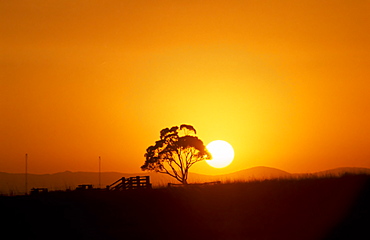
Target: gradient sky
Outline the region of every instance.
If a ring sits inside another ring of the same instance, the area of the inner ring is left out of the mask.
[[[82,1],[52,0],[36,1],[0,0],[0,172],[24,172],[24,154],[29,154],[29,173],[51,173],[63,171],[98,171],[98,157],[102,156],[102,171],[140,172],[146,148],[158,140],[160,129],[185,123],[193,125],[204,143],[219,139],[228,141],[235,148],[235,160],[228,168],[214,170],[204,162],[194,166],[192,171],[207,174],[221,174],[258,166],[274,167],[291,172],[311,172],[340,167],[370,167],[370,1],[278,1],[272,0],[218,1],[214,0],[144,1]]]

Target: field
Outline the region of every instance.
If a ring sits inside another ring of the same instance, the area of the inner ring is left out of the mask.
[[[271,180],[233,183],[214,185],[195,186],[119,192],[87,191],[51,192],[34,196],[0,196],[0,208],[2,219],[2,233],[13,238],[44,239],[240,239],[370,239],[368,228],[370,223],[370,175],[345,175],[340,177]]]

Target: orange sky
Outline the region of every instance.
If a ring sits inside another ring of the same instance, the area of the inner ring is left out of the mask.
[[[156,141],[162,128],[183,124],[191,124],[197,129],[199,137],[206,143],[218,139],[227,140],[235,148],[235,160],[228,168],[214,170],[204,162],[194,166],[193,171],[206,174],[221,174],[256,166],[269,166],[292,172],[310,172],[345,166],[370,167],[370,31],[370,1],[258,1],[214,1],[148,1],[48,1],[13,1],[0,0],[0,172],[24,172],[24,154],[29,154],[29,173],[50,173],[62,171],[98,171],[98,156],[102,156],[102,171],[139,172],[144,160],[145,149]]]

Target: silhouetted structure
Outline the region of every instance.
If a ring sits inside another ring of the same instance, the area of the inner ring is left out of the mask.
[[[35,195],[44,193],[48,193],[48,188],[32,188],[31,191],[31,195]]]
[[[148,176],[135,176],[137,177],[133,177],[127,178],[123,177],[112,184],[111,185],[107,185],[106,188],[108,190],[121,190],[140,189],[150,189],[152,188],[152,184],[150,182],[150,177]]]
[[[208,185],[212,185],[221,184],[221,181],[215,181],[211,182],[197,183],[186,184],[182,184],[168,183],[168,185],[166,186],[170,187],[174,187],[189,186],[187,185],[194,186]]]
[[[77,185],[79,186],[75,189],[79,191],[82,190],[93,190],[94,189],[92,184],[80,184],[82,185]]]

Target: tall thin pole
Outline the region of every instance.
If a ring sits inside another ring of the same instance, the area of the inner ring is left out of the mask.
[[[99,155],[99,188],[101,188],[101,158]]]
[[[29,194],[28,193],[28,155],[26,152],[25,157],[25,195]]]

